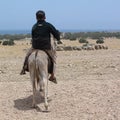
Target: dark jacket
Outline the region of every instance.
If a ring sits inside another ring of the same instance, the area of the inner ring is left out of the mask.
[[[50,34],[52,34],[59,42],[60,38],[60,34],[59,33],[53,25],[49,23],[44,20],[40,20],[33,26],[32,31],[32,47],[36,49],[46,50],[50,50],[51,49],[51,45]]]

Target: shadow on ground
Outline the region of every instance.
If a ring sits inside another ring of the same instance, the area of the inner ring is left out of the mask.
[[[32,106],[32,96],[33,95],[29,96],[26,98],[18,99],[14,100],[14,107],[18,109],[18,110],[22,110],[25,111],[33,109]],[[43,103],[44,103],[44,99],[40,93],[41,92],[37,92],[36,94],[35,101],[36,99],[36,103],[37,105]],[[37,111],[42,111],[38,106],[35,108]],[[48,99],[48,102],[52,101],[50,100],[52,99]]]

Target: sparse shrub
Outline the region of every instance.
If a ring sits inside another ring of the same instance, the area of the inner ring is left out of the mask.
[[[120,36],[117,36],[119,37],[115,37],[118,39],[120,39]]]
[[[79,40],[79,43],[88,43],[88,41],[86,39],[82,38]]]
[[[84,44],[83,45],[83,46],[87,46],[89,44],[86,43]]]
[[[5,40],[7,41],[3,41],[2,45],[10,45],[10,46],[15,44],[13,40]]]
[[[2,45],[8,45],[8,41],[3,41]]]
[[[9,45],[14,45],[14,43],[15,45],[14,40],[9,40]]]
[[[0,44],[2,44],[2,41],[0,41]]]
[[[76,37],[72,36],[74,37],[70,37],[71,42],[72,40],[76,40]]]
[[[99,38],[96,42],[98,44],[103,44],[104,43],[104,39],[103,38]]]

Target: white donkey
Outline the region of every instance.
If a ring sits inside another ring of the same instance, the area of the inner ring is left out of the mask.
[[[29,69],[31,82],[32,82],[33,92],[33,101],[32,106],[35,107],[36,107],[35,94],[36,93],[37,85],[39,85],[40,86],[40,90],[43,91],[45,103],[45,107],[47,111],[48,109],[48,103],[47,99],[48,91],[48,55],[43,51],[39,50],[35,50],[29,57],[28,62]]]
[[[32,80],[33,94],[33,101],[32,106],[35,107],[36,107],[35,95],[38,84],[39,84],[40,90],[43,91],[45,103],[45,107],[47,111],[48,109],[48,103],[47,99],[48,93],[48,78],[49,74],[48,72],[49,60],[48,62],[49,57],[44,51],[40,50],[36,50],[29,56],[28,61],[28,65],[30,74],[31,82]],[[55,43],[55,39],[53,39],[51,40],[52,48],[53,51],[55,55],[56,53],[55,54],[56,49],[56,45],[58,44]],[[54,59],[56,59],[55,57]],[[56,58],[56,55],[55,56]]]

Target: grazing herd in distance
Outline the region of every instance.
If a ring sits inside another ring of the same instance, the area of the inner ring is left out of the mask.
[[[57,51],[68,51],[79,50],[77,51],[86,50],[98,50],[103,49],[107,50],[108,48],[109,47],[103,44],[92,44],[86,43],[81,46],[74,46],[60,45],[59,47],[59,44],[56,48]],[[3,45],[11,45],[9,46],[14,45],[15,45],[14,41],[1,41],[0,44]],[[26,43],[26,45],[29,45],[29,43]],[[23,46],[23,43],[22,44]]]
[[[103,49],[107,50],[108,48],[108,46],[100,44],[92,45],[94,44],[85,44],[87,45],[79,46],[57,46],[57,51],[68,51],[79,50],[77,51],[86,50],[98,50]]]

